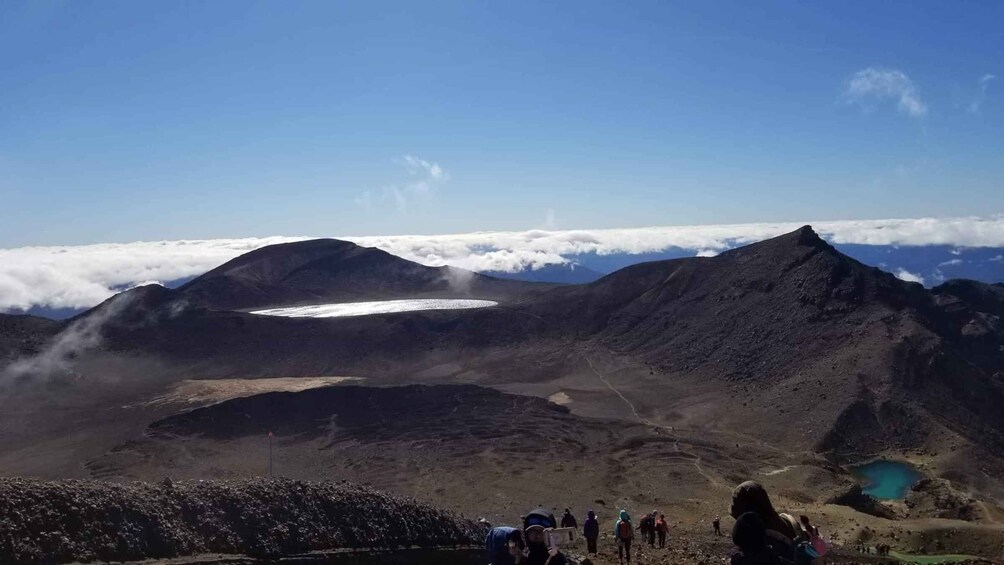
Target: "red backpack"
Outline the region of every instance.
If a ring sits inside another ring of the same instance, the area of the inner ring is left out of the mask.
[[[619,539],[631,539],[633,536],[632,527],[630,522],[624,521],[620,521],[618,528],[618,535]]]

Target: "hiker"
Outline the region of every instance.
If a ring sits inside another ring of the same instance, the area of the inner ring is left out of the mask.
[[[747,481],[737,486],[733,492],[731,511],[732,517],[736,519],[749,512],[756,514],[765,529],[767,538],[766,543],[773,548],[778,555],[785,556],[793,556],[795,544],[794,540],[799,529],[797,520],[789,514],[779,514],[774,508],[764,487],[755,481]]]
[[[819,535],[819,530],[811,524],[809,517],[805,515],[799,515],[800,537],[804,537],[807,539]]]
[[[527,565],[567,565],[567,558],[556,547],[548,548],[548,531],[555,528],[557,523],[552,513],[542,508],[540,508],[527,514],[524,519],[524,537],[526,541],[527,549],[526,560],[519,563]]]
[[[658,535],[659,541],[659,545],[660,549],[665,548],[667,534],[668,532],[668,525],[665,519],[664,514],[660,514],[658,518],[655,523],[655,529]]]
[[[631,544],[633,537],[633,527],[631,523],[630,517],[626,510],[622,509],[619,514],[619,520],[615,523],[614,535],[618,545],[618,553],[621,565],[625,564],[625,555],[628,565],[631,561]]]
[[[486,537],[486,548],[491,565],[514,565],[524,562],[524,556],[525,544],[522,531],[516,528],[500,526],[491,528]]]
[[[642,543],[644,544],[649,538],[649,532],[656,524],[650,524],[650,520],[652,520],[652,515],[644,514],[638,524],[638,533],[642,535]],[[639,547],[639,552],[643,551]]]
[[[730,558],[730,565],[793,565],[793,561],[781,555],[793,555],[789,553],[780,554],[771,546],[767,544],[768,539],[767,528],[756,512],[751,511],[740,514],[736,519],[732,532],[732,539],[736,547]]]
[[[722,535],[721,528],[721,520],[720,516],[716,516],[713,521],[713,531],[715,535],[720,536]]]
[[[577,528],[577,522],[575,518],[572,514],[569,508],[566,508],[561,523],[561,528]]]
[[[651,514],[647,516],[648,522],[647,535],[647,539],[649,546],[653,548],[655,547],[656,533],[656,518],[658,514],[658,510],[653,510]]]
[[[593,510],[589,510],[583,526],[583,534],[587,543],[587,553],[597,554],[597,541],[599,533],[599,523]]]
[[[801,532],[799,536],[799,541],[806,541],[810,543],[813,548],[820,556],[824,556],[827,552],[829,548],[827,542],[821,537],[819,529],[811,524],[809,518],[804,514],[799,517]]]

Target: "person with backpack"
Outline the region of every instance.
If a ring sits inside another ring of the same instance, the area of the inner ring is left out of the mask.
[[[732,540],[736,547],[730,558],[730,565],[794,565],[794,561],[790,558],[793,553],[779,552],[768,541],[767,528],[756,512],[749,511],[741,514],[737,518],[732,531]]]
[[[800,533],[796,541],[799,542],[808,542],[819,556],[825,556],[829,549],[828,544],[822,537],[818,528],[812,525],[807,515],[802,515],[799,517],[800,527]]]
[[[795,538],[799,529],[795,518],[789,514],[778,513],[774,508],[765,488],[755,481],[747,481],[737,486],[733,492],[731,511],[732,517],[738,519],[741,515],[752,512],[756,514],[766,531],[767,543],[779,556],[794,556]]]
[[[524,537],[526,541],[527,551],[525,561],[520,562],[521,565],[567,565],[568,561],[564,554],[559,551],[557,547],[549,547],[547,531],[555,528],[557,523],[552,513],[545,509],[539,508],[524,516]]]
[[[569,508],[566,508],[563,517],[561,521],[561,528],[577,528],[577,522],[575,518],[572,514]]]
[[[491,528],[486,537],[486,549],[490,565],[514,565],[523,563],[525,544],[522,531],[517,528],[500,526]]]
[[[643,539],[647,541],[650,547],[654,548],[655,544],[656,531],[655,530],[655,518],[657,514],[657,510],[653,510],[651,514],[646,514],[642,519],[640,523],[640,529]]]
[[[660,549],[665,548],[667,533],[668,535],[668,525],[665,519],[664,514],[660,514],[658,518],[655,523],[655,529],[658,535],[659,541],[659,545]]]
[[[597,541],[599,534],[599,523],[593,510],[589,510],[583,526],[583,534],[587,543],[587,553],[597,554]]]
[[[625,555],[627,564],[631,564],[631,545],[633,538],[633,528],[630,517],[626,510],[622,509],[619,514],[619,520],[615,523],[614,535],[618,545],[618,553],[621,565],[625,564]]]

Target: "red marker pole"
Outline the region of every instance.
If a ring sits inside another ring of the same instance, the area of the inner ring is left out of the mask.
[[[269,477],[272,478],[273,476],[272,453],[272,445],[273,433],[269,430],[268,437],[268,461]]]

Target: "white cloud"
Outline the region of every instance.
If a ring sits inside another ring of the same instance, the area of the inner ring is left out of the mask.
[[[985,100],[988,86],[990,81],[997,77],[994,75],[989,73],[982,76],[978,82],[977,90],[975,96],[967,108],[970,113],[976,114],[980,113],[983,104]]]
[[[900,269],[895,272],[895,276],[900,279],[909,282],[914,282],[919,283],[923,285],[925,281],[924,277],[919,274],[912,273],[904,269]]]
[[[61,247],[29,247],[0,250],[0,311],[35,306],[88,308],[113,295],[115,289],[133,285],[140,281],[169,281],[200,274],[241,254],[266,245],[308,239],[304,237],[275,237],[265,238],[148,242]],[[383,250],[430,266],[450,265],[474,270],[512,272],[571,262],[576,255],[591,253],[601,255],[658,252],[677,247],[704,256],[792,231],[807,222],[585,230],[501,232],[480,232],[463,234],[347,237],[338,237]],[[808,222],[826,239],[836,244],[901,245],[945,245],[963,247],[1004,247],[1004,215],[987,218],[907,219]]]
[[[438,164],[431,162],[409,155],[404,155],[403,160],[409,167],[413,174],[419,174],[423,172],[432,180],[448,180],[449,176]]]
[[[959,265],[963,263],[964,262],[960,259],[952,259],[938,264],[938,267],[951,266]]]
[[[927,112],[927,108],[912,80],[904,72],[893,69],[882,69],[870,67],[855,73],[848,81],[845,92],[845,96],[847,100],[867,109],[874,100],[880,102],[888,100],[895,101],[899,111],[911,117],[918,118],[925,116]]]

